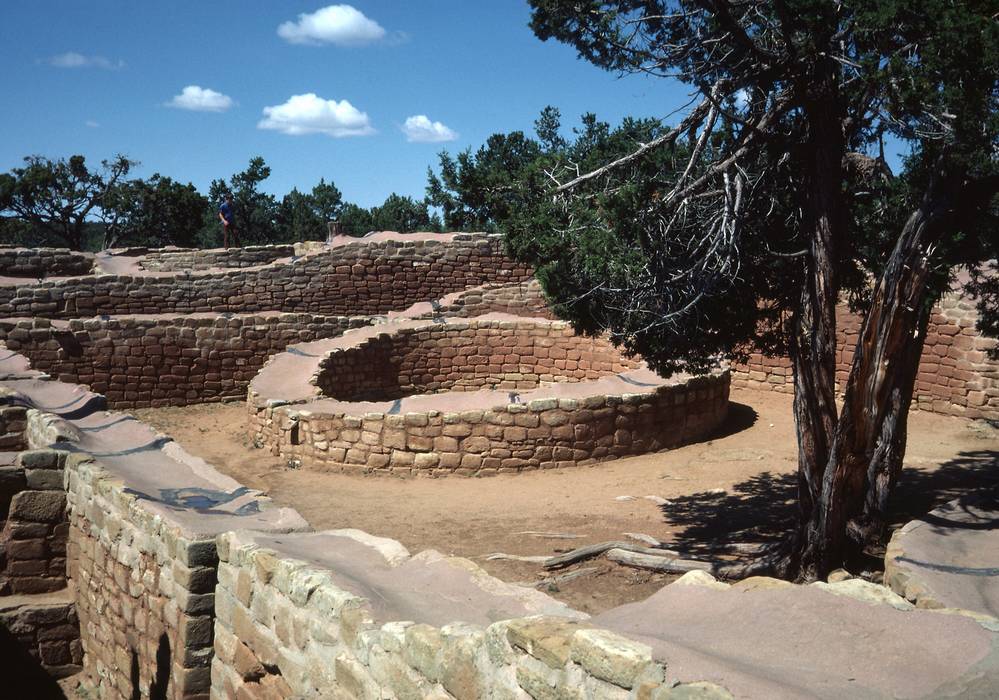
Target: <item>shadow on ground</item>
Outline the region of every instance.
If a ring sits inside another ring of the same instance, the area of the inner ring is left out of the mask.
[[[776,542],[793,529],[796,521],[797,476],[793,474],[778,474],[763,472],[750,479],[734,485],[731,491],[723,493],[706,492],[677,497],[661,507],[665,523],[682,529],[670,542],[670,546],[694,552],[735,543]],[[934,470],[906,468],[892,497],[889,515],[890,528],[894,529],[953,499],[966,495],[990,492],[999,487],[999,450],[964,451]]]
[[[759,417],[757,411],[750,406],[745,404],[730,401],[726,418],[717,429],[708,436],[708,440],[718,439],[741,432],[750,428],[755,424]]]
[[[64,700],[65,696],[55,679],[48,675],[36,659],[31,656],[24,645],[12,634],[7,629],[0,627],[0,666],[3,670],[1,697],[18,698],[28,698],[40,700]]]

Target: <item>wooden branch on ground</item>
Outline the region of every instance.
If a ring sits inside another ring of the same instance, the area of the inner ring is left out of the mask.
[[[497,552],[485,556],[484,558],[489,561],[500,560],[505,560],[526,562],[535,563],[546,563],[551,557],[544,555],[516,555]]]
[[[607,559],[627,566],[668,573],[684,573],[696,570],[711,572],[715,571],[715,565],[710,562],[698,561],[673,557],[630,551],[618,548],[611,548],[607,553]]]
[[[549,569],[561,568],[583,560],[597,556],[612,549],[619,549],[632,552],[675,557],[679,556],[679,552],[671,550],[645,547],[622,541],[608,541],[578,548],[569,552],[548,558],[543,564],[544,568]]]
[[[535,582],[521,582],[518,584],[536,588],[543,588],[548,586],[561,584],[579,578],[591,575],[600,571],[600,567],[585,567],[573,571],[544,578]]]

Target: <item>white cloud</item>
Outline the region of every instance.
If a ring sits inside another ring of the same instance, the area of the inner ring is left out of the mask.
[[[89,128],[98,128],[101,126],[100,125],[97,121],[93,120],[88,120],[86,121],[85,122],[85,126]]]
[[[50,65],[61,68],[85,68],[92,67],[110,70],[115,70],[123,68],[125,64],[122,60],[117,61],[113,61],[103,56],[96,55],[92,56],[83,55],[77,52],[67,52],[47,58],[46,62]]]
[[[299,135],[322,133],[335,137],[362,136],[375,133],[367,114],[358,110],[346,100],[326,100],[313,93],[291,96],[284,104],[265,107],[263,111],[264,118],[258,122],[258,128],[276,130],[289,135]]]
[[[429,143],[451,141],[458,138],[458,134],[438,120],[433,122],[425,115],[415,115],[407,118],[404,124],[401,128],[409,142],[420,142]]]
[[[233,106],[234,101],[228,96],[213,90],[195,85],[190,85],[183,88],[180,94],[174,96],[165,106],[194,111],[221,112],[225,111]]]
[[[330,5],[310,14],[301,13],[296,22],[288,21],[281,24],[277,30],[278,35],[290,43],[315,45],[325,43],[329,43],[346,46],[356,46],[380,40],[385,36],[386,32],[381,26],[350,5]]]

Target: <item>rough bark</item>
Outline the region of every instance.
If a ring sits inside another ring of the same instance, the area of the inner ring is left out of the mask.
[[[929,249],[934,239],[935,224],[940,212],[927,202],[908,219],[878,283],[858,340],[827,462],[824,466],[820,490],[802,538],[797,577],[804,579],[822,578],[883,535],[888,497],[901,471],[907,436],[907,418],[928,318],[927,287],[931,269]]]
[[[798,482],[800,523],[807,523],[820,495],[822,472],[827,462],[837,418],[835,387],[836,352],[836,306],[839,300],[836,274],[837,242],[840,238],[842,202],[842,155],[844,147],[840,122],[832,106],[836,104],[834,79],[829,74],[824,94],[811,105],[809,117],[813,127],[810,134],[809,153],[805,162],[807,206],[803,232],[811,244],[803,277],[799,308],[792,320],[789,348],[794,372],[794,410],[798,442]],[[787,567],[797,568],[796,558],[793,553]]]

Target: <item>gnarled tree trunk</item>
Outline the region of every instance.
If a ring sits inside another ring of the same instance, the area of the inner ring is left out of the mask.
[[[904,228],[877,285],[859,337],[819,491],[803,533],[799,533],[797,577],[803,579],[822,578],[860,550],[883,536],[888,497],[901,471],[907,436],[907,418],[928,318],[927,285],[930,275],[930,253],[938,211],[926,204],[911,215]]]

